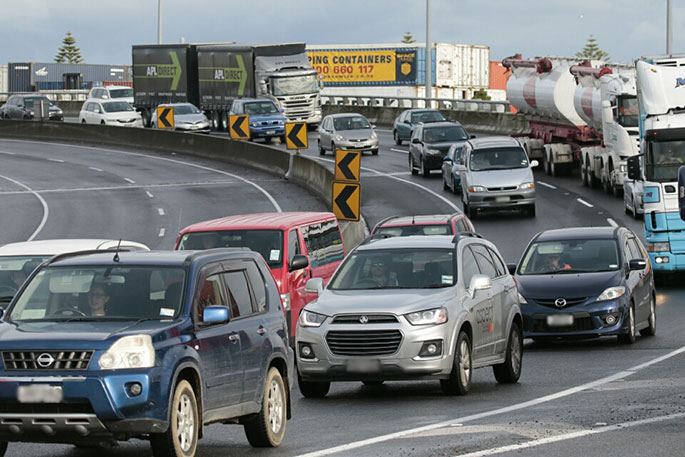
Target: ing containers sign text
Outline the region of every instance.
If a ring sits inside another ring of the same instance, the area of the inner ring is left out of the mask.
[[[342,85],[365,85],[369,83],[386,84],[404,84],[408,85],[415,84],[416,78],[416,50],[377,49],[375,50],[311,50],[307,51],[310,63],[324,79],[324,83],[329,86]]]

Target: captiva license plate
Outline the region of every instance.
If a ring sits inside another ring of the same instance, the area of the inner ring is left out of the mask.
[[[510,200],[510,197],[508,196],[498,196],[500,197],[496,197],[495,200],[497,202],[506,202]]]
[[[380,361],[372,359],[361,359],[357,360],[348,360],[346,366],[348,372],[363,373],[369,373],[376,372],[380,371]]]
[[[551,327],[558,327],[569,326],[573,325],[574,319],[573,315],[563,314],[565,315],[551,315],[547,316],[547,325]]]
[[[35,384],[31,385],[22,385],[17,388],[17,400],[21,403],[60,403],[63,398],[63,391],[61,386],[55,386],[43,384]]]

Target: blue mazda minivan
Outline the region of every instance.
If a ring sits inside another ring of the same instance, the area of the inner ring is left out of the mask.
[[[0,456],[5,454],[8,441],[70,443],[80,446],[100,445],[133,438],[149,439],[155,456],[194,456],[204,425],[218,422],[243,424],[250,445],[261,447],[278,446],[282,441],[290,411],[290,390],[293,380],[293,353],[289,346],[287,328],[278,289],[262,257],[251,250],[234,248],[201,251],[85,252],[54,256],[34,271],[16,295],[0,321]]]

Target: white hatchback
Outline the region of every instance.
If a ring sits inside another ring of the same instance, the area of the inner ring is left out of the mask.
[[[129,103],[125,101],[104,100],[96,99],[89,99],[85,101],[79,114],[79,121],[84,124],[95,124],[119,126],[134,127],[143,127],[142,118],[140,113],[135,111]]]
[[[100,99],[107,100],[105,99],[120,101],[125,101],[130,104],[134,104],[134,95],[133,88],[126,86],[108,85],[110,86],[96,87],[91,90],[88,95],[88,99]]]

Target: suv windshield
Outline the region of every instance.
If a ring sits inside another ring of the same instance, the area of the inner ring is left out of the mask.
[[[343,263],[330,282],[329,289],[334,290],[392,289],[403,288],[440,288],[454,286],[457,276],[456,266],[452,249],[395,249],[393,250],[369,250],[355,251]]]
[[[462,126],[447,126],[445,127],[438,127],[424,128],[423,137],[424,142],[429,143],[436,143],[460,141],[464,141],[469,138]]]
[[[198,114],[201,112],[198,108],[191,104],[181,104],[183,105],[178,105],[174,106],[174,114],[177,115]]]
[[[0,307],[4,307],[11,299],[14,294],[27,278],[33,270],[45,260],[51,256],[7,256],[5,257],[0,257]]]
[[[112,102],[108,102],[102,103],[104,111],[108,113],[117,112],[133,111],[133,109],[128,102],[121,101]]]
[[[112,99],[131,97],[134,97],[133,89],[131,88],[120,88],[122,89],[116,88],[118,89],[109,89],[110,95]]]
[[[183,286],[185,279],[185,270],[178,267],[150,266],[92,266],[61,267],[50,266],[39,271],[16,301],[8,316],[10,321],[71,321],[84,320],[93,321],[149,319],[154,320],[172,319],[181,312]]]
[[[283,264],[283,232],[280,230],[220,230],[222,231],[200,232],[195,232],[187,233],[183,235],[177,249],[180,250],[199,250],[215,248],[236,247],[246,247],[262,255],[270,268],[281,268]]]
[[[344,117],[334,118],[334,126],[336,131],[352,130],[371,129],[371,125],[365,117],[359,116],[346,116]]]
[[[413,112],[411,115],[411,124],[417,124],[423,122],[423,123],[436,122],[446,121],[446,118],[438,111],[430,110],[432,111],[425,111]]]
[[[474,171],[480,171],[506,169],[521,168],[525,168],[529,165],[527,157],[524,150],[519,147],[510,147],[508,148],[497,148],[477,149],[472,151],[470,157],[470,169]]]
[[[278,113],[278,110],[273,102],[269,101],[265,101],[263,102],[252,102],[244,104],[244,113],[251,115],[256,115],[273,114]]]
[[[519,274],[524,275],[555,274],[612,271],[619,270],[619,263],[616,242],[612,239],[583,239],[579,240],[565,240],[533,243],[524,255]]]

